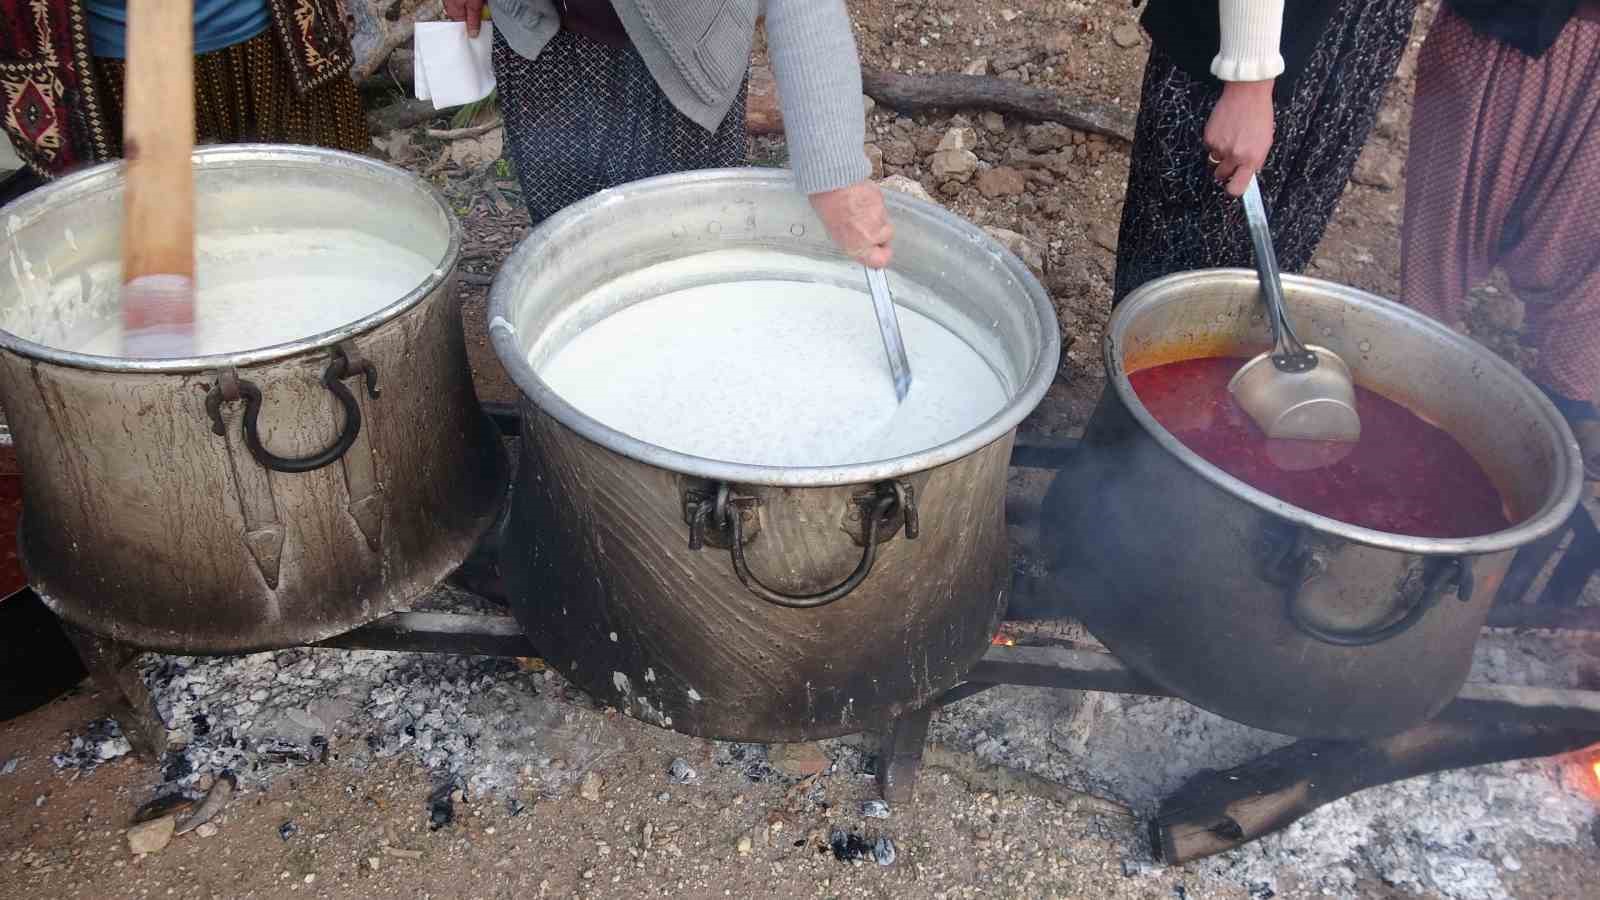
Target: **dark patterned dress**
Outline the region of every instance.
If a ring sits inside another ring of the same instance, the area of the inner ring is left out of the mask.
[[[660,90],[642,58],[631,46],[613,46],[562,28],[532,61],[520,55],[496,32],[493,59],[500,107],[506,124],[507,152],[514,164],[532,220],[537,223],[565,207],[598,191],[647,177],[696,169],[741,166],[746,160],[745,91],[742,87],[730,110],[715,132],[708,131],[679,112]]]
[[[1275,100],[1275,141],[1258,179],[1271,216],[1278,259],[1283,271],[1300,272],[1308,265],[1334,211],[1374,123],[1386,89],[1408,43],[1417,0],[1342,0],[1296,81],[1290,98]],[[1221,95],[1221,82],[1197,79],[1181,69],[1158,47],[1152,49],[1146,68],[1119,237],[1113,303],[1150,280],[1180,271],[1219,267],[1253,267],[1253,253],[1242,208],[1214,181],[1203,138],[1206,122]]]

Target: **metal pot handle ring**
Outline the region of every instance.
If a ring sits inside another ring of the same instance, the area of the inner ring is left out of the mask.
[[[324,450],[305,457],[292,458],[276,456],[263,445],[258,430],[258,420],[263,395],[256,384],[240,378],[232,368],[220,372],[205,401],[213,432],[225,437],[226,429],[221,410],[221,403],[242,400],[246,405],[242,428],[246,446],[257,463],[270,470],[290,474],[310,472],[327,466],[339,460],[357,440],[362,424],[361,411],[355,395],[341,380],[356,374],[365,374],[368,396],[379,397],[376,367],[347,346],[339,345],[320,382],[339,400],[345,415],[344,425],[339,436]]]
[[[860,562],[845,579],[833,587],[811,594],[790,594],[768,587],[752,572],[744,551],[745,538],[744,521],[727,485],[720,486],[715,501],[709,500],[700,504],[691,527],[691,549],[700,549],[706,523],[714,522],[731,536],[729,548],[735,574],[749,591],[762,599],[779,606],[794,609],[814,609],[830,604],[848,595],[861,585],[871,573],[876,560],[880,526],[898,509],[903,514],[907,539],[915,539],[919,528],[915,505],[909,488],[897,482],[884,482],[862,503],[864,515],[862,541],[864,548]],[[894,530],[898,530],[900,523],[894,522]]]
[[[1292,623],[1303,633],[1321,642],[1340,647],[1361,647],[1374,645],[1403,633],[1411,628],[1453,588],[1462,603],[1470,602],[1473,591],[1473,579],[1469,559],[1455,556],[1437,566],[1404,614],[1385,625],[1353,630],[1330,629],[1313,623],[1305,616],[1299,601],[1299,589],[1289,589],[1287,599],[1287,614]]]

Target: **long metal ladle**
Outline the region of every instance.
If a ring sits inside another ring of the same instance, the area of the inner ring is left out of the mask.
[[[911,386],[912,378],[907,354],[887,280],[886,271],[864,266],[875,312],[886,353],[898,402],[904,402]]]
[[[1248,361],[1231,380],[1228,388],[1242,408],[1255,420],[1269,438],[1348,442],[1358,441],[1362,429],[1355,405],[1354,388],[1351,372],[1340,357],[1324,347],[1303,344],[1297,337],[1286,315],[1281,278],[1274,250],[1265,207],[1256,178],[1252,177],[1243,198],[1257,262],[1261,295],[1266,306],[1273,337],[1273,349]]]

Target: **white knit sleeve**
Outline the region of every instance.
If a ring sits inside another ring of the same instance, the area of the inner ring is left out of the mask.
[[[1262,81],[1275,78],[1283,72],[1285,65],[1279,49],[1283,22],[1284,0],[1219,0],[1220,30],[1221,35],[1219,52],[1211,64],[1211,72],[1222,81]]]

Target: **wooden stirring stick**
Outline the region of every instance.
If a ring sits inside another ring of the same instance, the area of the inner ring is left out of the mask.
[[[195,131],[193,45],[193,0],[129,0],[127,7],[127,51],[124,120],[125,189],[122,240],[123,283],[121,293],[124,356],[136,358],[175,358],[194,354],[195,307],[194,194],[192,159]]]

